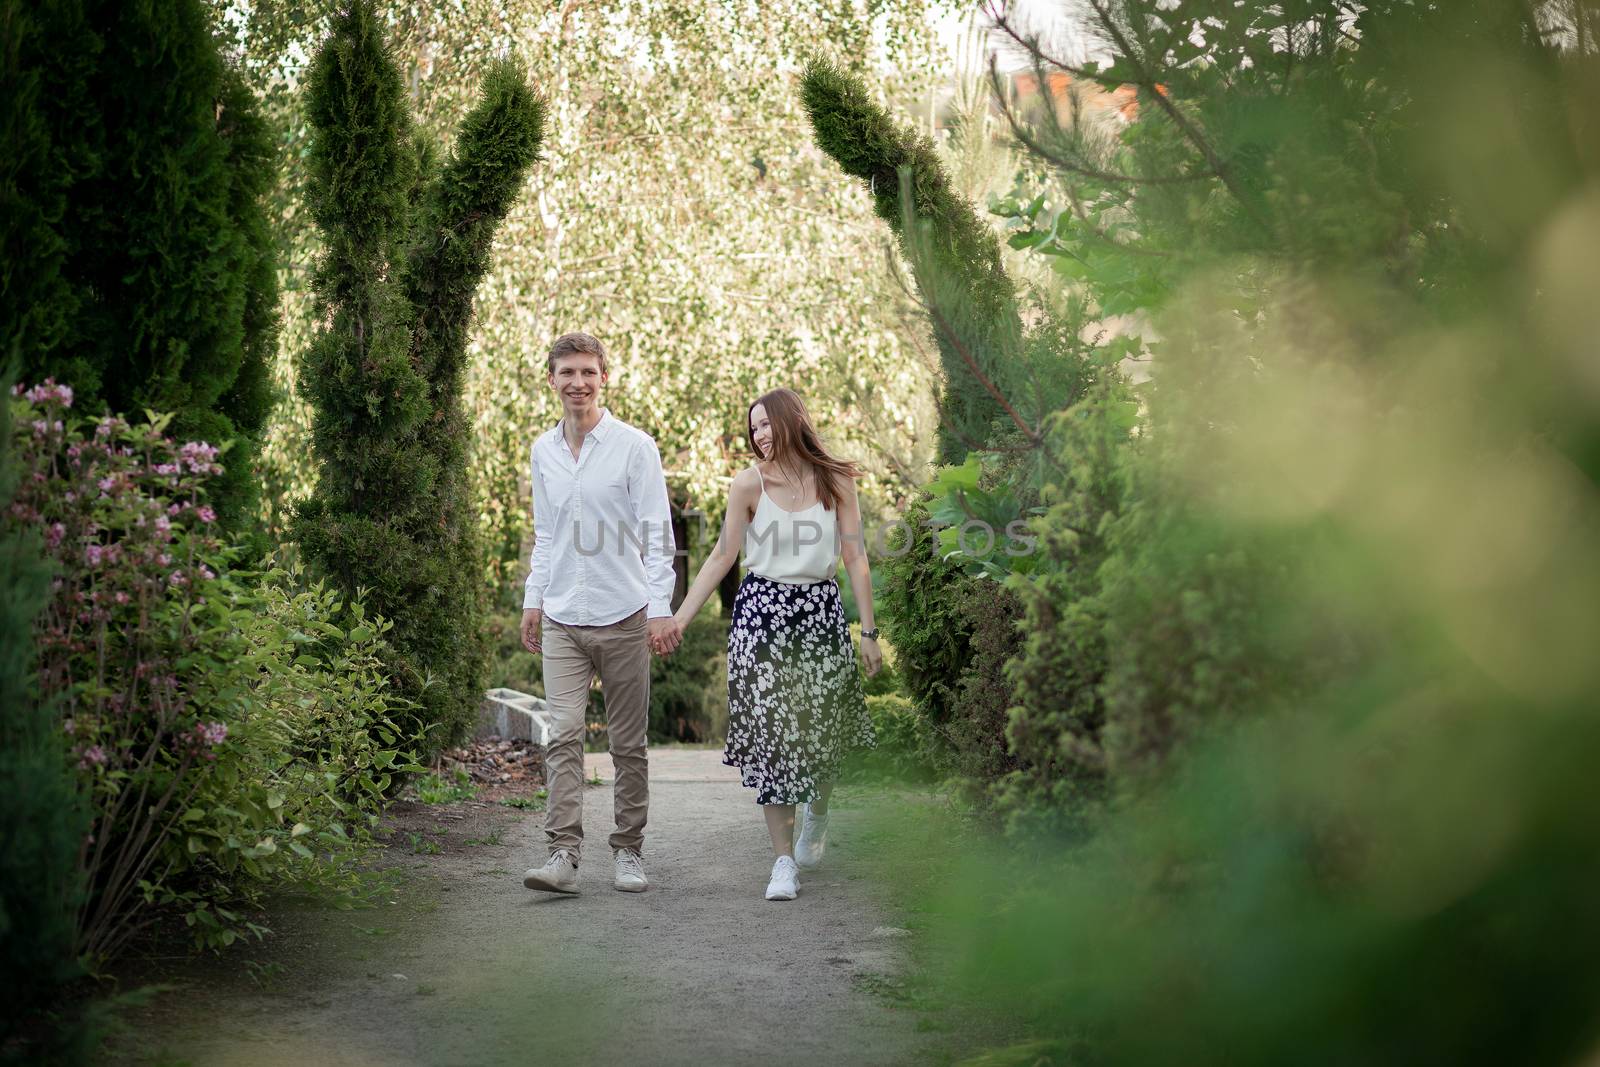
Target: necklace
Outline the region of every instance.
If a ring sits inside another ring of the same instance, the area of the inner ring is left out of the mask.
[[[791,472],[783,471],[787,477],[789,483],[787,487],[790,494],[791,513],[798,504],[803,486],[803,480],[798,477]]]

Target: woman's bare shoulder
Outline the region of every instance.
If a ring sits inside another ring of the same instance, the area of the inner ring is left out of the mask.
[[[759,495],[761,477],[754,467],[745,467],[735,475],[730,486],[730,495],[751,496]]]
[[[855,498],[856,494],[857,478],[853,476],[837,471],[831,471],[827,472],[835,491],[841,500],[850,500]]]

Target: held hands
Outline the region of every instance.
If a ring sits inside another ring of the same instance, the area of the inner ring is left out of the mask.
[[[523,612],[521,627],[521,641],[523,646],[528,652],[536,654],[540,653],[542,648],[542,609],[528,609]]]
[[[860,642],[860,651],[862,663],[867,677],[875,676],[881,669],[883,665],[883,655],[877,640],[873,638],[862,638]]]
[[[654,654],[663,656],[670,655],[680,644],[682,637],[682,626],[674,616],[649,619],[647,625],[649,646]]]

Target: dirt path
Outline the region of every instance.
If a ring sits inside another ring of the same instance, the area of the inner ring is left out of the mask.
[[[128,1059],[151,1064],[328,1065],[655,1064],[893,1064],[945,1059],[949,1035],[933,1034],[917,1012],[881,993],[896,986],[905,966],[903,936],[851,860],[864,841],[862,802],[845,789],[837,799],[828,865],[805,878],[799,901],[775,904],[762,899],[771,854],[752,798],[721,765],[717,751],[665,749],[652,754],[651,819],[645,859],[653,887],[645,894],[620,894],[610,887],[611,788],[592,785],[585,794],[586,851],[579,896],[555,897],[523,889],[520,873],[544,855],[542,815],[479,802],[397,810],[389,855],[400,871],[395,892],[376,908],[351,912],[307,911],[275,920],[279,935],[247,965],[236,957],[143,976],[183,983],[137,1016]],[[608,780],[609,764],[602,756],[593,765]]]

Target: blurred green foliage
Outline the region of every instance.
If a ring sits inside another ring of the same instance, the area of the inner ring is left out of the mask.
[[[998,1010],[1019,1011],[1039,1039],[1012,1051],[1028,1063],[1572,1063],[1594,1053],[1600,842],[1588,829],[1600,742],[1592,712],[1600,687],[1600,447],[1599,311],[1600,173],[1596,16],[1593,5],[1477,0],[1457,4],[1094,0],[1067,6],[1077,42],[1037,37],[1013,7],[993,11],[1034,69],[993,79],[1022,160],[1013,190],[993,200],[1016,270],[1041,281],[1040,305],[1059,314],[1062,367],[1105,370],[1043,420],[1024,460],[1013,434],[987,439],[979,513],[1012,491],[1040,551],[1036,563],[1003,576],[1024,607],[1021,651],[1011,659],[1007,751],[1016,764],[992,794],[1013,832],[996,855],[965,856],[939,904],[942,934],[965,953],[964,990]],[[929,575],[986,564],[958,552],[890,580],[932,594],[903,604],[970,638],[979,615]],[[931,641],[906,643],[907,678],[938,671],[949,694],[980,665]],[[988,717],[983,702],[939,705],[939,719]],[[941,499],[968,473],[938,478]]]

